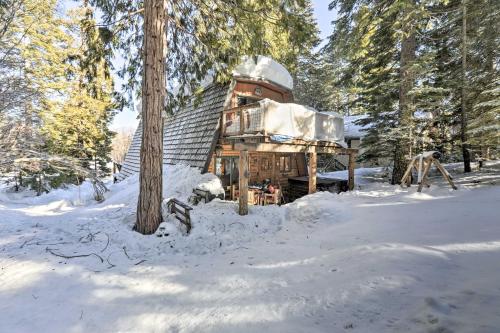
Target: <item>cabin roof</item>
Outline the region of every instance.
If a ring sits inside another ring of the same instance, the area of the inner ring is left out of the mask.
[[[163,160],[164,164],[183,164],[204,169],[206,168],[209,161],[210,151],[217,139],[216,135],[222,110],[226,101],[229,90],[229,85],[212,84],[203,91],[199,100],[192,100],[184,107],[172,115],[167,117],[164,122],[164,133],[163,144],[164,142]],[[140,123],[137,129],[119,175],[117,179],[121,180],[140,171],[140,150],[142,134],[142,124]]]

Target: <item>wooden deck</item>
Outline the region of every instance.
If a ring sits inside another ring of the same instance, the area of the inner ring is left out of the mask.
[[[317,153],[326,154],[349,155],[347,190],[354,190],[354,175],[355,159],[358,149],[347,148],[343,147],[337,143],[324,141],[306,141],[298,139],[294,139],[283,141],[279,141],[273,140],[271,136],[264,134],[243,134],[245,135],[227,136],[221,136],[218,146],[223,147],[225,146],[235,152],[239,152],[239,183],[240,195],[246,200],[240,200],[239,205],[239,211],[241,215],[246,215],[248,211],[246,196],[248,192],[248,180],[249,176],[248,167],[248,152],[279,153],[305,153],[308,157],[308,177],[299,177],[296,182],[304,182],[307,178],[308,190],[306,194],[316,193],[319,185],[326,185],[330,182],[334,184],[335,180],[318,179],[316,175],[317,171]]]
[[[309,186],[309,176],[302,176],[300,177],[292,177],[288,179],[288,200],[293,201],[299,198],[308,194]],[[326,191],[338,193],[343,192],[348,190],[348,181],[343,179],[337,179],[317,177],[316,180],[317,191]]]

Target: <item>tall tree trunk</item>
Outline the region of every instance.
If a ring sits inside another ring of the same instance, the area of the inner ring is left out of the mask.
[[[415,31],[412,21],[406,23],[403,33],[404,33],[401,45],[400,68],[399,102],[398,121],[400,136],[395,144],[394,151],[394,165],[391,184],[399,184],[407,166],[407,158],[411,148],[412,142],[410,141],[411,133],[406,132],[411,131],[412,113],[412,106],[413,102],[412,98],[409,94],[414,85],[414,77],[412,67],[416,58],[416,42]]]
[[[166,5],[166,0],[144,0],[144,33],[143,56],[142,105],[142,137],[140,159],[140,190],[137,211],[137,219],[134,229],[143,234],[151,234],[155,232],[162,220],[161,212],[162,190],[163,144],[163,124],[162,113],[164,109],[166,84],[165,75],[166,29],[165,31]]]
[[[466,31],[467,27],[467,7],[466,0],[462,0],[462,78],[461,101],[461,143],[464,166],[464,172],[471,172],[471,160],[470,153],[467,141],[467,91],[466,87],[467,81],[466,73],[467,65],[467,35]]]

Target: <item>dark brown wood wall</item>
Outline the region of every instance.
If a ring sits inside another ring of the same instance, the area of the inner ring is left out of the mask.
[[[233,91],[231,102],[231,107],[237,107],[237,96],[245,96],[254,98],[259,99],[263,99],[267,98],[279,102],[283,102],[285,103],[293,101],[293,96],[291,92],[282,88],[273,85],[268,83],[260,82],[258,83],[250,81],[238,80]],[[260,88],[260,95],[256,95],[256,88]]]
[[[278,183],[283,186],[287,185],[289,177],[303,176],[307,175],[307,169],[304,154],[296,153],[275,153],[249,152],[249,167],[250,175],[249,179],[250,183],[260,183],[266,179],[271,179],[274,184]],[[280,157],[285,157],[289,157],[290,166],[289,170],[280,170]],[[221,157],[239,157],[239,152],[234,150],[223,150]],[[214,164],[216,156],[214,154],[208,169],[209,173],[215,173]]]

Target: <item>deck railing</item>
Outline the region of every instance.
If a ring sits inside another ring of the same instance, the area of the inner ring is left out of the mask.
[[[233,136],[246,134],[251,133],[255,133],[259,131],[251,127],[250,115],[249,111],[252,110],[259,111],[261,106],[258,102],[256,103],[249,104],[242,106],[236,107],[229,109],[223,111],[221,129],[222,136]]]

